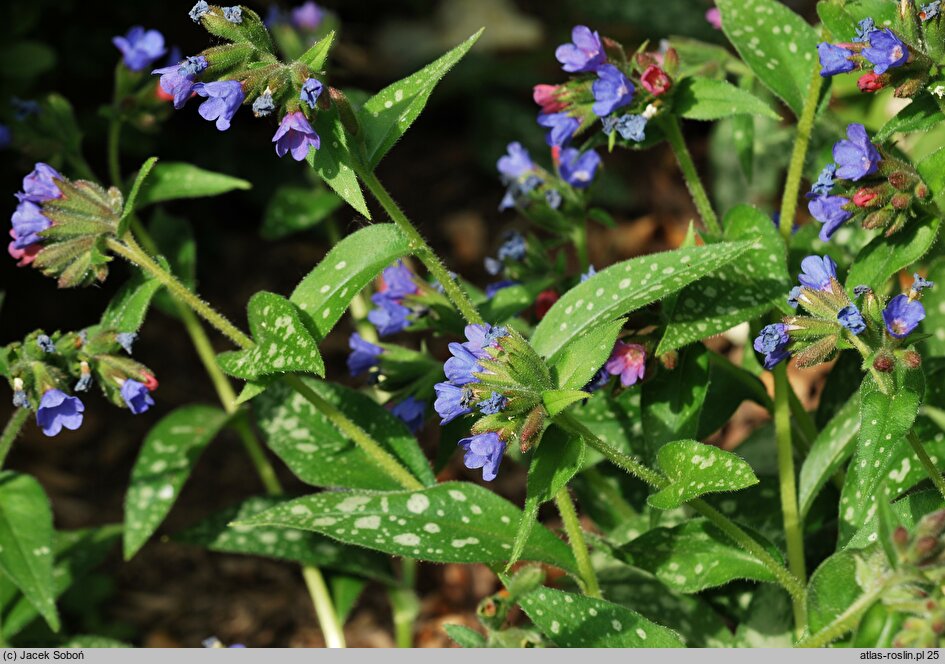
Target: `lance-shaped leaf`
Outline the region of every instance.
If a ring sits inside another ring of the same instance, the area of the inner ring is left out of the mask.
[[[316,150],[310,150],[307,160],[318,175],[343,199],[353,208],[367,219],[371,219],[355,170],[348,137],[341,122],[337,108],[333,106],[329,109],[319,111],[313,122],[313,127],[320,137],[320,147]]]
[[[618,263],[604,270],[565,293],[551,308],[536,328],[530,343],[539,354],[555,361],[558,353],[570,342],[597,327],[679,291],[689,284],[729,264],[751,247],[751,242],[726,242],[707,246],[686,248],[639,257]]]
[[[827,626],[846,610],[864,592],[857,582],[857,560],[855,554],[845,551],[840,551],[826,559],[814,572],[811,577],[806,602],[811,633],[815,633]]]
[[[359,120],[364,136],[368,166],[373,169],[406,131],[423,110],[430,95],[442,77],[465,55],[478,39],[483,30],[479,30],[465,41],[422,69],[408,77],[388,86],[366,101],[359,114]]]
[[[887,279],[901,270],[917,262],[929,251],[938,235],[940,220],[936,218],[927,218],[920,221],[910,221],[905,228],[889,238],[879,235],[860,251],[850,268],[846,282],[847,290],[851,292],[853,288],[859,285],[866,285],[879,292],[884,292]]]
[[[100,325],[104,328],[110,328],[120,332],[137,332],[143,323],[152,300],[154,296],[161,287],[160,283],[154,278],[140,271],[134,273],[121,287],[111,300],[102,316]]]
[[[116,231],[117,237],[122,237],[126,232],[136,205],[139,194],[143,185],[158,159],[157,157],[150,157],[142,166],[138,172],[126,199]]]
[[[917,97],[884,124],[874,137],[877,142],[884,142],[896,133],[921,132],[928,131],[945,121],[945,114],[943,114],[933,96],[928,93],[920,93]]]
[[[552,367],[558,386],[562,389],[580,390],[593,378],[610,356],[624,323],[622,318],[614,321],[606,322],[574,339],[558,354]]]
[[[660,448],[657,454],[657,464],[670,481],[669,485],[650,495],[647,502],[653,507],[663,510],[676,508],[688,501],[708,493],[735,491],[756,484],[758,480],[748,463],[733,453],[692,440],[683,440],[669,443]]]
[[[152,204],[172,200],[215,196],[235,190],[247,190],[251,188],[251,183],[245,180],[224,174],[211,171],[183,162],[162,162],[154,164],[146,181],[141,184],[136,203],[138,208]]]
[[[446,482],[422,490],[380,493],[359,491],[319,493],[290,501],[236,524],[250,526],[276,526],[318,532],[343,542],[395,555],[442,563],[501,563],[508,559],[515,539],[516,525],[521,518],[521,511],[504,499],[484,488],[470,483]],[[568,546],[542,526],[536,526],[528,538],[523,554],[524,559],[548,563],[573,572],[575,564]]]
[[[674,98],[674,111],[686,118],[696,120],[716,120],[742,114],[763,116],[776,120],[781,119],[770,106],[747,90],[741,89],[723,80],[694,76],[683,79],[677,88]]]
[[[249,323],[255,345],[249,349],[222,353],[216,359],[225,372],[238,378],[254,380],[262,376],[281,373],[310,373],[323,376],[325,369],[316,341],[309,332],[296,305],[277,294],[261,291],[253,295],[247,306]]]
[[[671,441],[686,438],[695,438],[698,434],[700,418],[709,385],[709,355],[704,346],[699,343],[682,351],[676,366],[672,370],[664,369],[652,380],[644,384],[641,391],[641,408],[643,429],[648,455],[652,458],[663,445]]]
[[[799,508],[802,516],[806,516],[819,492],[828,481],[830,477],[840,469],[853,453],[860,425],[860,398],[854,394],[819,433],[802,465],[799,477]]]
[[[337,33],[333,30],[313,44],[298,60],[305,64],[315,72],[319,72],[323,69],[326,62]]]
[[[227,421],[228,416],[220,409],[202,405],[189,405],[177,409],[160,420],[148,433],[134,465],[125,502],[124,556],[126,560],[132,558],[159,526],[169,512],[202,452]]]
[[[334,192],[323,189],[315,189],[308,187],[283,186],[279,188],[271,198],[265,212],[262,226],[260,230],[262,237],[269,240],[280,239],[316,226],[327,218],[344,203]]]
[[[924,345],[930,357],[945,357],[945,260],[939,259],[928,272],[928,279],[936,283],[936,287],[924,293],[923,302],[927,315],[923,325],[925,329],[933,335],[924,341]]]

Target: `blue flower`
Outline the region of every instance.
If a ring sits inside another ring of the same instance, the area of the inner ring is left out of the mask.
[[[500,326],[493,326],[487,323],[485,324],[471,324],[466,326],[464,331],[467,341],[462,345],[479,359],[486,359],[490,357],[487,348],[496,348],[500,347],[500,340],[509,335],[508,327]]]
[[[855,305],[851,304],[841,309],[838,313],[837,318],[841,325],[847,329],[855,335],[858,335],[866,329],[866,323],[861,313]]]
[[[242,8],[239,6],[232,6],[230,7],[223,7],[222,10],[224,18],[229,22],[235,24],[242,24]]]
[[[823,77],[830,77],[842,73],[846,73],[857,69],[857,64],[850,58],[854,55],[852,51],[837,45],[832,44],[825,42],[821,42],[817,47],[820,63],[822,68],[820,74]]]
[[[803,259],[801,263],[802,272],[799,276],[799,281],[802,286],[815,290],[832,291],[832,280],[836,279],[836,264],[830,256],[823,256],[823,257],[812,255]]]
[[[390,412],[405,423],[412,433],[416,434],[422,427],[424,423],[425,417],[426,404],[412,396],[409,396],[402,401],[394,405]]]
[[[133,332],[127,332],[125,333],[118,333],[116,336],[117,343],[125,350],[127,354],[131,355],[133,344],[137,338],[137,333]]]
[[[406,297],[418,293],[418,288],[413,278],[414,276],[410,269],[405,266],[402,261],[398,262],[382,271],[382,276],[383,286],[381,292],[386,296],[395,300],[399,301]]]
[[[609,135],[615,130],[619,133],[622,138],[636,142],[641,142],[645,140],[645,128],[647,124],[647,118],[642,115],[636,114],[625,114],[616,119],[606,118],[604,125],[604,132]]]
[[[136,72],[144,70],[167,52],[162,34],[156,30],[146,30],[140,26],[133,26],[125,36],[113,37],[112,42],[122,54],[125,66],[130,70]]]
[[[216,128],[222,132],[229,128],[232,119],[245,98],[245,94],[239,81],[228,80],[205,83],[197,83],[192,90],[200,96],[208,99],[198,107],[198,112],[205,120],[216,121]]]
[[[307,78],[301,87],[300,100],[308,105],[310,109],[315,109],[318,98],[322,91],[323,85],[320,81],[314,78]]]
[[[866,17],[858,22],[856,30],[856,34],[852,40],[853,42],[858,43],[869,41],[870,35],[876,30],[874,20],[870,17]]]
[[[780,362],[789,358],[791,354],[787,347],[790,341],[785,324],[781,323],[766,325],[755,340],[753,346],[756,351],[765,355],[764,362],[764,367],[769,370]]]
[[[806,196],[810,198],[827,195],[831,193],[834,183],[834,177],[838,166],[834,163],[828,163],[822,170],[818,176],[816,182],[812,185],[811,190]]]
[[[121,396],[132,413],[136,415],[146,412],[149,408],[155,404],[147,387],[142,383],[136,380],[130,379],[126,379],[121,386],[120,391]]]
[[[473,394],[469,386],[458,386],[448,382],[439,382],[434,387],[436,398],[433,409],[442,417],[440,425],[444,425],[458,417],[472,412],[471,405]]]
[[[28,201],[36,203],[40,203],[59,198],[63,195],[57,185],[56,180],[64,180],[63,176],[55,169],[43,162],[37,162],[33,169],[23,180],[23,191],[15,193],[19,201]]]
[[[36,340],[37,344],[43,352],[48,353],[56,353],[56,347],[49,336],[44,334],[40,334]]]
[[[883,311],[883,317],[887,330],[892,336],[900,339],[905,337],[912,332],[925,317],[925,308],[919,301],[913,300],[904,294],[900,294],[893,298]]]
[[[799,299],[801,292],[801,286],[796,286],[791,289],[787,298],[787,302],[792,308],[797,309],[799,303]]]
[[[558,209],[562,202],[562,197],[560,193],[555,189],[547,189],[545,192],[545,197],[546,201],[550,208],[554,209]]]
[[[290,151],[294,160],[301,161],[305,159],[311,147],[318,150],[320,146],[320,138],[301,111],[294,111],[285,115],[273,137],[272,142],[276,143],[275,149],[277,156],[281,157]]]
[[[513,142],[508,144],[507,149],[507,154],[499,158],[497,162],[497,170],[501,175],[510,180],[517,179],[533,169],[534,165],[527,150],[518,142]]]
[[[883,74],[890,68],[898,67],[906,63],[910,54],[906,45],[887,27],[880,30],[874,30],[869,36],[869,46],[863,49],[862,54],[868,61],[874,64],[874,73]]]
[[[631,81],[615,65],[605,64],[597,69],[598,80],[594,81],[592,85],[592,90],[595,102],[592,108],[593,112],[599,117],[605,117],[617,109],[630,104],[633,98],[635,88]]]
[[[77,382],[74,387],[74,391],[79,392],[86,392],[90,389],[92,382],[92,377],[91,373],[82,373],[79,380]]]
[[[194,91],[196,76],[208,67],[208,62],[204,56],[191,56],[181,63],[153,70],[151,74],[161,74],[160,85],[163,91],[174,98],[174,106],[177,110],[183,107]]]
[[[481,381],[473,374],[484,370],[478,362],[481,358],[463,344],[452,342],[448,347],[452,355],[444,364],[444,371],[447,379],[455,385],[459,386]]]
[[[504,268],[504,264],[495,258],[491,257],[486,257],[484,260],[484,267],[488,274],[495,276],[501,273]]]
[[[837,178],[855,180],[859,180],[864,177],[875,173],[882,158],[875,146],[871,143],[863,125],[856,123],[851,123],[847,129],[848,140],[838,141],[833,148],[833,157],[838,166],[835,174]]]
[[[357,333],[353,333],[349,339],[349,347],[352,351],[347,358],[347,366],[351,376],[357,376],[377,366],[379,357],[383,352],[383,348],[376,345],[365,340]]]
[[[934,287],[934,282],[928,280],[922,277],[918,273],[914,273],[913,276],[914,281],[910,289],[911,293],[914,293],[913,299],[924,290]]]
[[[555,57],[562,65],[562,69],[567,72],[590,72],[595,71],[606,62],[606,57],[600,37],[596,31],[592,32],[587,26],[579,25],[572,29],[572,43],[563,44],[556,49]]]
[[[569,142],[580,125],[579,120],[563,112],[558,113],[544,114],[538,114],[537,121],[539,125],[550,129],[546,136],[546,143],[552,147],[556,146],[561,147]]]
[[[520,261],[524,259],[527,251],[527,244],[524,236],[515,231],[507,233],[506,238],[498,250],[497,255],[498,259],[502,261],[509,260],[516,261]]]
[[[583,283],[598,273],[593,265],[589,265],[588,271],[580,276],[580,283]]]
[[[13,394],[12,405],[16,408],[30,408],[29,398],[24,390],[15,390]]]
[[[590,393],[594,392],[602,388],[608,384],[611,378],[610,372],[603,366],[588,382],[582,389],[582,391]]]
[[[36,412],[36,422],[46,436],[52,437],[58,435],[63,428],[70,430],[76,430],[81,426],[83,419],[84,405],[81,400],[76,397],[70,396],[57,389],[49,389],[42,396],[39,407]]]
[[[484,481],[492,481],[497,475],[498,471],[506,445],[500,438],[497,432],[488,432],[461,439],[457,444],[465,450],[464,459],[464,465],[470,469],[482,469],[482,477]]]
[[[485,289],[485,294],[488,299],[492,299],[499,291],[519,284],[519,282],[512,280],[502,280],[487,285]]]
[[[254,100],[252,105],[252,109],[255,117],[267,117],[275,108],[274,100],[269,89],[268,88]]]
[[[477,406],[482,414],[487,415],[497,414],[503,410],[508,405],[508,399],[501,394],[493,391],[489,397],[479,402]]]
[[[41,243],[42,239],[39,234],[49,228],[52,224],[50,220],[42,214],[41,208],[36,204],[27,200],[18,204],[11,218],[12,228],[16,235],[13,246],[18,249],[23,249],[34,244]]]
[[[199,23],[201,18],[210,11],[209,4],[204,0],[199,0],[188,13],[189,17],[196,23]]]
[[[854,287],[853,292],[856,297],[860,297],[871,291],[871,288],[867,285],[858,285]]]
[[[372,300],[378,308],[371,310],[368,314],[368,319],[377,329],[380,336],[388,336],[404,330],[411,324],[408,316],[412,313],[410,309],[388,297],[383,293],[376,293],[372,296]]]
[[[809,201],[808,208],[812,216],[823,225],[819,234],[821,241],[828,242],[832,236],[841,225],[852,217],[853,213],[846,210],[842,207],[850,202],[848,198],[842,196],[824,195]]]
[[[576,148],[567,148],[560,153],[559,173],[562,179],[575,188],[582,189],[589,186],[601,161],[599,156],[593,149],[581,154]]]
[[[935,0],[925,5],[921,5],[920,17],[923,22],[939,16],[941,0]]]

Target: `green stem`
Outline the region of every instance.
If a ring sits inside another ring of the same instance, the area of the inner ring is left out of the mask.
[[[940,471],[936,467],[928,455],[914,430],[910,430],[907,437],[912,448],[929,477],[940,493],[945,499],[945,482]]]
[[[323,576],[317,567],[305,566],[302,571],[305,582],[314,605],[317,616],[326,640],[327,648],[345,648],[346,644],[342,626],[336,612],[328,589]]]
[[[806,578],[806,568],[804,551],[803,530],[798,507],[796,480],[793,454],[791,421],[789,395],[792,389],[788,381],[786,363],[781,363],[774,369],[775,387],[775,403],[774,422],[776,435],[781,505],[787,546],[788,566],[793,575],[804,585]],[[806,606],[804,596],[792,594],[795,625],[798,635],[804,631],[806,624]]]
[[[855,628],[862,617],[885,590],[885,584],[883,586],[861,596],[849,606],[846,610],[820,631],[797,642],[794,647],[801,648],[823,648]]]
[[[797,132],[789,164],[780,211],[779,229],[785,241],[789,240],[793,230],[797,206],[798,195],[805,161],[812,132],[823,79],[820,73],[820,67],[818,62],[813,68],[810,82],[801,115],[798,121]]]
[[[683,136],[679,120],[674,114],[664,116],[661,126],[674,154],[694,203],[707,230],[714,235],[721,236],[722,230],[717,217],[711,205]]]
[[[575,557],[584,588],[584,593],[590,597],[601,598],[601,593],[595,572],[592,566],[587,546],[576,509],[566,486],[560,489],[555,497],[555,502],[562,520],[567,537]]]
[[[391,606],[395,635],[395,644],[397,648],[413,648],[414,627],[420,612],[420,603],[412,587],[393,587],[388,590],[388,596]],[[411,559],[404,559],[404,563],[410,561],[416,563]]]
[[[397,204],[383,185],[371,170],[358,166],[358,174],[364,184],[398,227],[408,239],[411,250],[443,288],[446,295],[469,323],[480,324],[484,322],[476,307],[462,288]]]
[[[30,412],[27,408],[16,408],[0,435],[0,468],[1,470],[13,443],[18,436],[28,417]]]
[[[119,147],[122,124],[121,118],[113,117],[109,123],[107,139],[107,157],[109,176],[114,186],[120,187],[122,181],[121,176]]]
[[[572,242],[574,245],[582,275],[588,271],[590,264],[588,248],[588,225],[586,219],[583,219],[572,228]]]

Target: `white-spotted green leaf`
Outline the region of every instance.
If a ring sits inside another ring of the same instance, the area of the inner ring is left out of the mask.
[[[111,300],[102,316],[100,325],[104,328],[109,328],[121,332],[137,332],[143,323],[152,300],[154,296],[161,287],[159,281],[137,270],[121,287]]]
[[[709,588],[721,586],[738,579],[774,582],[775,578],[767,567],[735,544],[724,534],[705,519],[693,519],[674,527],[661,527],[650,530],[621,548],[621,553],[628,556],[628,562],[655,575],[668,587],[678,592],[693,593]],[[747,531],[777,559],[782,558],[777,549],[761,535],[751,531]]]
[[[228,416],[220,409],[202,405],[189,405],[177,409],[160,420],[147,434],[133,468],[125,502],[124,558],[131,559],[160,525],[172,507],[203,450],[226,423]]]
[[[330,109],[320,110],[313,121],[314,128],[320,137],[320,149],[310,150],[307,160],[318,175],[343,199],[353,208],[367,219],[371,219],[354,167],[347,135],[342,125],[337,108],[333,105]]]
[[[701,415],[709,384],[709,354],[703,345],[697,344],[681,351],[676,366],[671,370],[663,368],[659,374],[641,387],[641,408],[643,431],[648,455],[651,459],[663,445],[671,441],[697,437]]]
[[[386,583],[396,583],[388,558],[361,548],[347,546],[313,532],[271,527],[233,527],[231,523],[245,520],[283,503],[284,499],[265,497],[253,497],[239,504],[211,515],[199,523],[174,536],[175,540],[195,545],[212,551],[270,557],[357,575]]]
[[[687,248],[643,256],[618,263],[604,270],[568,291],[554,304],[536,328],[530,342],[538,353],[554,362],[558,354],[567,344],[603,323],[612,321],[624,315],[679,291],[689,284],[729,264],[750,248],[751,243],[746,242],[726,243]]]
[[[777,120],[781,118],[766,103],[747,90],[741,89],[724,80],[701,77],[687,77],[680,82],[674,95],[674,111],[686,118],[696,120],[716,120],[737,115],[757,115]]]
[[[766,86],[789,106],[796,116],[800,117],[817,59],[818,34],[803,18],[777,0],[718,0],[717,5],[722,13],[722,29],[743,60]]]
[[[940,493],[935,489],[912,492],[890,505],[893,517],[910,532],[923,517],[931,512],[945,508],[945,504]],[[878,535],[878,515],[874,515],[847,543],[843,549],[848,550],[861,549],[873,546],[876,542]]]
[[[443,76],[465,55],[478,39],[483,31],[479,30],[462,43],[414,74],[388,86],[366,101],[358,115],[363,133],[369,169],[374,169],[385,155],[408,129],[422,111],[433,90]]]
[[[55,602],[53,563],[53,528],[51,507],[45,492],[41,486],[33,477],[3,470],[0,474],[0,571],[11,581],[54,631],[58,631],[60,624]]]
[[[252,380],[247,381],[237,398],[235,403],[239,406],[252,400],[256,397],[264,392],[275,379],[272,377],[263,377],[256,381]]]
[[[253,295],[247,306],[249,323],[255,345],[249,349],[222,353],[217,358],[218,363],[227,374],[244,379],[256,379],[261,376],[283,373],[311,373],[323,377],[325,369],[316,341],[309,332],[296,305],[277,294],[261,291]]]
[[[310,187],[285,186],[279,188],[271,198],[265,212],[261,229],[262,237],[269,240],[281,239],[301,231],[315,227],[343,205],[343,201],[333,192],[323,189],[314,189]]]
[[[860,425],[860,398],[855,393],[819,433],[802,465],[799,477],[799,507],[802,517],[806,516],[819,492],[837,470],[841,468],[854,452],[858,432]]]
[[[857,559],[855,554],[845,551],[839,551],[828,558],[815,570],[810,579],[806,601],[810,632],[816,633],[826,627],[845,611],[864,592],[857,582]]]
[[[627,390],[614,397],[605,390],[598,390],[586,403],[572,409],[571,414],[599,438],[610,446],[629,454],[641,454],[645,451],[642,433],[639,390]],[[588,463],[594,463],[604,457],[594,450],[588,450]]]
[[[744,618],[738,625],[735,635],[735,647],[752,648],[791,648],[794,644],[794,618],[791,599],[787,592],[778,586],[765,584],[758,587],[744,612]]]
[[[161,162],[155,164],[148,177],[141,187],[137,199],[137,207],[171,200],[215,196],[235,190],[247,190],[251,188],[251,183],[245,180],[224,174],[211,171],[183,162]]]
[[[509,558],[521,512],[518,508],[489,490],[471,483],[447,482],[420,490],[379,493],[358,491],[320,493],[292,500],[237,524],[251,526],[276,526],[318,532],[343,542],[395,555],[442,563],[501,563]],[[524,559],[548,563],[573,572],[575,565],[569,547],[541,525],[534,527],[523,552]]]
[[[670,481],[669,485],[650,495],[647,502],[653,507],[663,510],[676,508],[688,501],[708,493],[735,491],[757,484],[758,480],[749,464],[735,454],[692,440],[683,440],[669,443],[660,448],[657,454],[657,464]]]
[[[725,239],[731,241],[752,241],[752,246],[738,260],[686,287],[674,300],[674,304],[667,314],[667,328],[656,352],[660,354],[679,348],[689,343],[722,333],[740,323],[757,318],[769,310],[784,302],[790,286],[784,244],[770,218],[752,206],[742,205],[731,210],[724,219]]]
[[[352,298],[380,274],[382,270],[410,252],[409,242],[400,230],[392,224],[375,224],[356,231],[336,244],[316,267],[298,284],[289,299],[301,309],[311,332],[320,340],[324,339],[346,310]]]
[[[635,611],[607,601],[573,593],[542,587],[531,592],[521,598],[518,603],[526,614],[544,634],[558,646],[566,648],[676,648],[685,646],[677,633],[651,621]]]
[[[909,221],[902,230],[888,238],[881,234],[876,236],[870,243],[859,252],[848,273],[846,284],[848,291],[859,285],[866,285],[878,292],[884,292],[887,279],[901,270],[917,262],[927,253],[934,243],[939,231],[940,219],[930,218]]]
[[[556,356],[552,369],[558,386],[562,389],[580,390],[593,378],[610,356],[624,323],[622,319],[603,323],[574,339]]]
[[[310,485],[384,490],[398,488],[399,484],[374,463],[356,444],[342,435],[331,422],[308,401],[284,383],[274,383],[257,401],[257,416],[259,425],[265,434],[268,446],[286,463],[296,476]],[[432,471],[415,437],[398,418],[377,403],[369,396],[336,384],[306,379],[307,385],[353,420],[412,472],[422,483],[429,485],[435,482]]]

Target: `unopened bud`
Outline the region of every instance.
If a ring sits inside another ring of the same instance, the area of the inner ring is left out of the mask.
[[[896,88],[893,95],[898,98],[913,98],[922,86],[922,82],[918,79],[910,79]]]
[[[917,184],[914,190],[915,196],[923,200],[927,198],[929,193],[929,190],[927,186],[924,182],[919,182],[921,183]]]
[[[938,545],[938,540],[934,537],[930,536],[926,536],[918,539],[915,543],[915,551],[918,555],[920,560],[924,559],[936,549]]]
[[[862,188],[854,194],[852,200],[855,205],[862,208],[867,207],[874,203],[878,197],[878,194],[874,190],[867,188]]]
[[[922,363],[922,359],[920,354],[913,350],[909,350],[903,353],[902,359],[905,365],[910,369],[918,369]]]
[[[901,191],[906,191],[912,183],[913,179],[908,174],[901,170],[894,170],[887,177],[890,184],[895,188]]]
[[[895,194],[890,201],[891,206],[895,209],[899,210],[903,210],[908,208],[911,202],[911,195],[904,193]]]
[[[874,72],[869,72],[862,75],[857,81],[857,86],[861,92],[868,93],[876,92],[884,88],[888,82],[888,77],[883,75],[879,75]]]
[[[659,356],[659,360],[661,364],[664,368],[668,370],[672,370],[676,368],[678,360],[678,353],[675,351],[670,351]]]
[[[862,226],[868,230],[883,228],[887,225],[892,218],[893,214],[890,210],[883,209],[872,212],[863,219]]]
[[[892,372],[894,368],[894,360],[892,356],[884,353],[879,355],[874,359],[873,366],[877,371],[884,373]]]
[[[527,452],[535,442],[536,437],[540,439],[541,433],[543,432],[545,421],[545,410],[543,406],[539,405],[534,408],[527,417],[520,433],[520,446],[523,453]]]
[[[346,96],[342,91],[330,86],[328,89],[330,99],[339,112],[339,116],[344,127],[352,136],[357,136],[360,130],[360,126],[356,116]]]
[[[900,525],[894,530],[892,535],[893,543],[899,547],[903,547],[908,544],[909,538],[908,532],[904,527]]]

